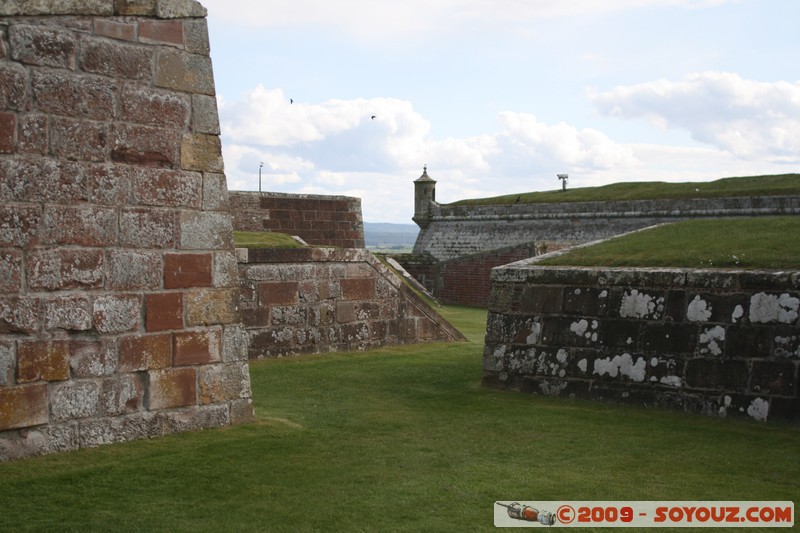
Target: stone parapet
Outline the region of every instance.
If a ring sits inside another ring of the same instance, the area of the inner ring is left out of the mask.
[[[718,416],[741,415],[764,421],[769,419],[800,420],[800,399],[798,388],[800,360],[800,272],[663,269],[537,267],[535,259],[494,269],[484,357],[484,383],[539,394],[588,398],[684,410]]]

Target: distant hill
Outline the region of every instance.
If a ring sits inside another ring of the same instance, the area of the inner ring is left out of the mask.
[[[413,224],[371,223],[365,221],[364,226],[365,243],[367,248],[373,251],[398,253],[403,252],[410,252],[416,240],[419,229],[417,225]]]

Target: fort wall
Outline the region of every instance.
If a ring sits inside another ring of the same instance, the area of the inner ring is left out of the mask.
[[[493,269],[484,358],[484,384],[550,396],[580,397],[652,407],[661,407],[718,416],[746,416],[759,420],[800,420],[800,400],[798,386],[800,359],[800,272],[771,272],[662,269],[576,268],[536,266],[536,258]]]
[[[235,191],[230,193],[231,208],[234,216],[234,226],[237,231],[251,231],[255,232],[272,231],[298,236],[310,245],[331,246],[343,248],[365,248],[365,242],[360,198],[340,196]]]
[[[463,336],[423,300],[405,285],[400,277],[365,249],[304,248],[300,249],[239,249],[240,299],[243,319],[250,339],[249,357],[253,359],[300,354],[361,350],[383,346],[440,340],[464,340]]]
[[[192,0],[44,0],[35,2],[7,0],[0,4],[0,460],[150,437],[186,430],[223,426],[253,419],[247,352],[247,336],[237,311],[238,277],[222,155],[205,9]]]

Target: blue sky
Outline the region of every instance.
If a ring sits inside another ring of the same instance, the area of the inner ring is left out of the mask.
[[[732,176],[800,172],[800,75],[795,65],[800,54],[796,23],[800,18],[798,0],[391,0],[200,0],[207,9],[227,177],[231,190],[258,190],[258,164],[263,161],[262,188],[267,191],[360,196],[365,221],[409,223],[413,212],[413,184],[425,165],[437,184],[438,201],[560,188],[557,173],[568,173],[570,188],[626,181],[705,181]]]

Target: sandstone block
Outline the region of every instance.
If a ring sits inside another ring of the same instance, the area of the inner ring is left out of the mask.
[[[50,131],[51,146],[54,155],[62,159],[81,161],[92,161],[99,162],[106,160],[106,144],[107,134],[105,124],[97,122],[76,121],[68,119],[55,118],[51,120]]]
[[[215,89],[211,62],[210,57],[187,53],[176,50],[160,50],[156,62],[156,75],[155,82],[158,87],[190,93],[196,93],[210,95],[215,95]]]
[[[117,241],[117,213],[115,209],[92,206],[82,206],[78,207],[64,206],[46,206],[44,216],[46,229],[44,240],[45,244],[73,245],[87,247],[107,247],[114,246]]]
[[[151,294],[145,295],[145,327],[147,332],[159,331],[183,329],[184,324],[183,317],[184,313],[183,298],[183,293],[178,292],[176,293],[171,293]]]
[[[111,379],[103,380],[100,402],[102,413],[109,416],[115,416],[132,413],[139,411],[142,405],[143,399],[143,389],[138,376],[130,374]]]
[[[110,334],[135,331],[139,329],[141,321],[141,297],[137,295],[130,295],[115,294],[95,297],[93,304],[93,317],[95,328],[98,332]]]
[[[39,207],[29,206],[0,205],[0,246],[10,246],[26,248],[37,243],[41,216],[41,211]],[[2,193],[2,182],[0,182],[0,193]]]
[[[174,334],[174,356],[173,360],[174,366],[185,366],[212,363],[221,361],[221,352],[222,328],[211,328],[203,330],[178,332]]]
[[[149,379],[149,386],[147,392],[148,406],[150,410],[157,410],[197,405],[197,389],[195,368],[170,368],[162,370],[153,370],[148,373]]]
[[[228,364],[208,365],[198,368],[198,380],[200,388],[200,403],[205,404],[224,402],[232,400],[250,398],[252,394],[248,364],[245,362]]]
[[[193,128],[195,132],[214,135],[220,135],[220,129],[217,102],[214,96],[196,94],[192,96],[192,108]]]
[[[163,435],[163,426],[164,422],[163,415],[159,413],[135,413],[135,414],[80,420],[80,444],[81,448],[94,447],[106,444],[156,437]]]
[[[107,262],[109,269],[108,288],[115,290],[155,290],[160,288],[163,274],[162,254],[157,252],[112,250],[108,252]]]
[[[201,287],[207,287],[212,285],[212,266],[213,256],[211,253],[199,254],[168,254],[164,254],[164,287],[167,289]]]
[[[99,340],[72,340],[70,346],[70,365],[74,378],[89,378],[110,376],[116,372],[118,357],[116,341],[107,338]]]
[[[205,18],[207,15],[207,10],[196,0],[156,0],[155,5],[155,15],[160,18],[164,19],[177,18]]]
[[[17,353],[17,383],[25,383],[39,381],[59,381],[69,379],[70,375],[69,361],[70,357],[69,346],[69,341],[44,341],[24,340],[18,342]]]
[[[175,245],[177,229],[176,214],[173,210],[140,208],[124,210],[120,217],[120,244],[127,247],[138,248],[170,248]]]
[[[179,20],[152,20],[144,19],[139,22],[139,41],[144,43],[157,44],[165,44],[182,47],[184,42],[183,29],[183,23]]]
[[[214,254],[213,277],[213,285],[216,287],[227,287],[236,286],[238,279],[238,264],[235,252],[221,251]]]
[[[0,65],[0,108],[15,111],[21,111],[25,109],[27,94],[27,87],[28,73],[25,69],[14,64],[4,63]]]
[[[151,80],[152,75],[152,68],[154,52],[146,47],[139,46],[132,44],[113,42],[103,39],[88,37],[81,40],[80,67],[83,71],[95,74],[99,74],[117,79]]]
[[[223,324],[230,324],[238,321],[238,290],[231,288],[222,289],[205,289],[189,292],[187,299],[187,326]]]
[[[30,334],[39,331],[40,327],[40,299],[25,297],[21,298],[15,297],[8,297],[6,298],[0,298],[0,333],[17,333]]]
[[[289,305],[298,304],[299,284],[297,281],[277,281],[275,282],[267,282],[258,284],[258,293],[260,306]]]
[[[32,83],[33,105],[35,109],[44,113],[70,117],[77,117],[95,120],[109,120],[115,116],[116,98],[116,87],[113,81],[106,78],[90,76],[81,76],[67,71],[41,71],[35,70],[31,73]]]
[[[252,400],[248,398],[249,399],[243,399],[235,400],[230,403],[230,424],[238,424],[251,423],[256,421]]]
[[[94,33],[99,36],[108,37],[114,39],[128,41],[134,41],[136,37],[136,26],[134,21],[125,21],[99,18],[95,18],[93,22],[94,26]]]
[[[0,6],[0,15],[4,16],[23,15],[29,16],[36,15],[98,15],[109,16],[113,14],[112,4],[111,0],[5,0]]]
[[[134,174],[133,189],[133,197],[136,202],[142,205],[173,207],[190,207],[199,209],[202,205],[203,185],[202,175],[198,173],[156,169],[141,169]]]
[[[216,135],[204,134],[184,134],[181,147],[181,165],[184,170],[193,170],[205,172],[220,173],[224,173],[224,165],[222,155],[220,138]]]
[[[248,351],[250,338],[245,328],[238,323],[233,325],[225,325],[223,333],[223,339],[222,358],[223,362],[246,361],[248,358]]]
[[[49,419],[48,415],[47,390],[47,384],[30,385],[0,388],[0,431],[35,426],[47,423]]]
[[[181,223],[180,246],[184,249],[223,250],[232,248],[233,238],[232,220],[229,213],[217,212],[200,212],[183,210],[181,214]]]
[[[47,298],[45,301],[45,329],[48,330],[60,329],[72,331],[86,331],[92,328],[92,310],[91,303],[88,296],[82,295],[77,296],[68,296]]]
[[[168,334],[158,334],[156,335],[135,335],[121,338],[119,345],[119,372],[133,372],[166,368],[172,365],[172,336]]]
[[[121,119],[127,121],[147,125],[159,126],[181,130],[187,125],[191,111],[191,100],[186,96],[166,91],[158,91],[136,85],[130,85],[123,88],[120,100],[121,104]]]
[[[212,210],[227,210],[229,206],[229,200],[226,179],[224,174],[204,173],[203,178],[203,198],[202,209],[207,211]]]
[[[16,119],[14,113],[0,113],[0,154],[5,153],[14,153],[16,149],[15,137],[16,125]]]
[[[346,300],[366,300],[375,298],[376,290],[375,277],[355,278],[341,279],[342,298]]]
[[[72,381],[54,386],[51,393],[50,408],[51,415],[54,421],[62,421],[96,416],[100,411],[100,389],[97,383],[93,381]]]
[[[104,274],[103,267],[104,263],[102,250],[72,249],[65,248],[61,249],[49,250],[32,252],[28,257],[27,272],[28,289],[38,290],[43,289],[51,290],[79,288],[83,289],[102,288],[104,280]]]
[[[18,119],[17,138],[17,152],[24,154],[46,154],[48,149],[48,138],[47,117],[43,115],[23,115]]]
[[[111,157],[113,161],[123,163],[161,168],[176,168],[180,161],[180,140],[179,133],[173,130],[140,125],[122,124],[114,124],[110,135]]]
[[[4,250],[0,249],[0,293],[17,293],[21,289],[22,261],[22,255],[20,251],[12,249],[8,249]]]
[[[116,165],[111,167],[102,165],[85,165],[84,170],[91,193],[89,199],[91,203],[103,205],[122,206],[127,205],[131,196],[131,184],[133,180],[134,167],[129,167]]]
[[[77,44],[74,33],[49,27],[15,24],[9,28],[9,41],[12,59],[27,64],[74,69]]]

